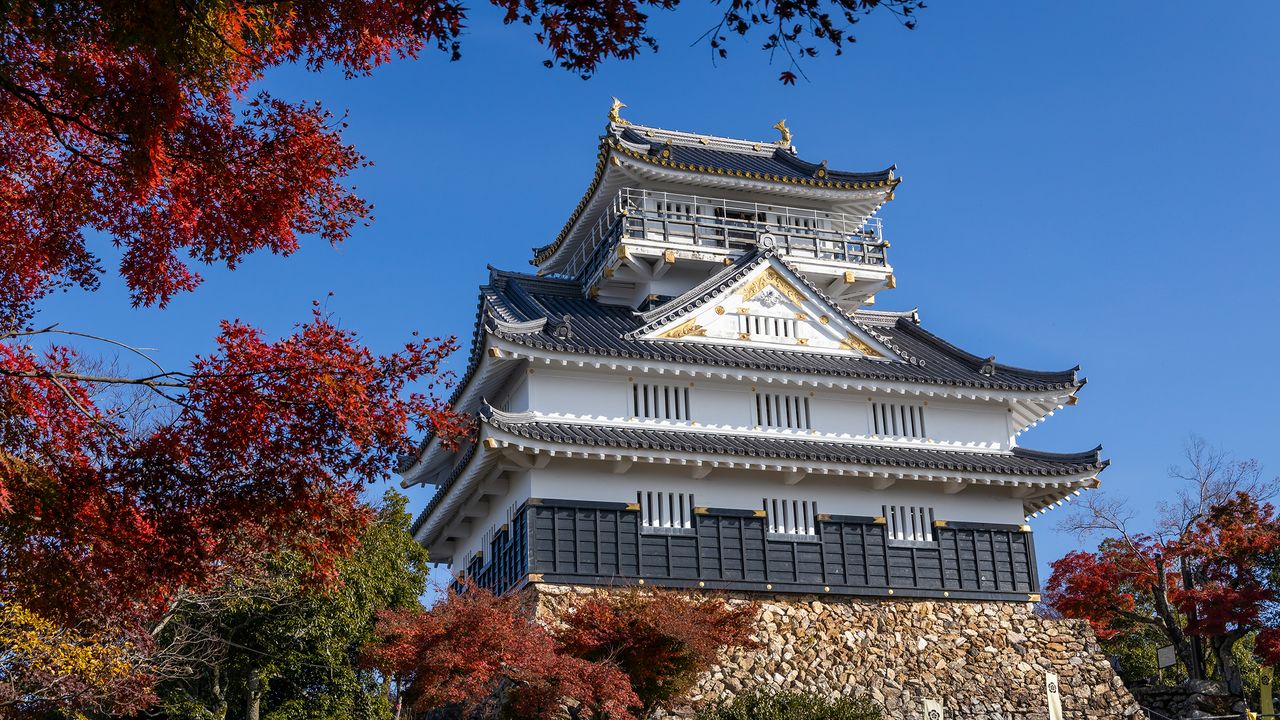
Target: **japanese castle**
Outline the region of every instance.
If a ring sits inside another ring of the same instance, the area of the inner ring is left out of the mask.
[[[404,485],[435,485],[436,493],[413,527],[416,539],[455,574],[501,594],[535,583],[696,588],[877,597],[1036,601],[1039,584],[1029,518],[1092,486],[1106,465],[1099,449],[1064,455],[1023,448],[1019,436],[1057,410],[1074,403],[1083,383],[1076,369],[1034,372],[966,352],[924,329],[918,312],[877,310],[877,295],[896,286],[878,210],[895,196],[896,169],[851,173],[799,158],[784,121],[775,125],[782,139],[749,141],[644,127],[621,119],[616,99],[587,190],[554,240],[533,250],[534,273],[493,270],[481,290],[469,363],[452,403],[479,421],[474,440],[450,450],[432,436],[400,468]]]

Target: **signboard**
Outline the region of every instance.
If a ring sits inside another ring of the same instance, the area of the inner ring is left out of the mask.
[[[1168,645],[1156,649],[1157,668],[1161,669],[1174,666],[1178,662],[1174,645]]]
[[[1051,673],[1046,673],[1046,688],[1049,720],[1064,720],[1058,678],[1057,674]]]

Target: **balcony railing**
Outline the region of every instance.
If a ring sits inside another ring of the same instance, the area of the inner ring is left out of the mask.
[[[610,247],[619,239],[732,251],[745,251],[757,246],[770,246],[789,259],[809,259],[874,266],[886,265],[886,248],[880,219],[816,210],[628,188],[617,193],[565,270],[568,275],[592,275],[599,270]]]

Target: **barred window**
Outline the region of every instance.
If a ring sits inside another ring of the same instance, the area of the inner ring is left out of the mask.
[[[761,316],[739,315],[738,320],[739,332],[757,337],[784,339],[794,339],[796,335],[796,320],[791,318]]]
[[[815,501],[790,499],[764,498],[763,502],[768,530],[770,533],[797,535],[817,535],[816,522],[817,507]]]
[[[633,383],[631,388],[632,416],[650,419],[686,421],[691,419],[689,399],[690,395],[689,388],[674,385],[642,383]]]
[[[695,496],[691,493],[680,493],[657,491],[637,491],[637,502],[640,508],[642,527],[651,528],[682,529],[691,529]]]
[[[931,542],[935,539],[933,533],[934,510],[932,507],[914,506],[886,505],[881,508],[887,523],[888,539]]]
[[[925,421],[925,406],[916,404],[877,402],[871,402],[873,435],[918,438],[922,439],[928,437]]]
[[[811,430],[810,402],[808,396],[791,395],[775,393],[756,393],[754,401],[754,424],[761,427]]]

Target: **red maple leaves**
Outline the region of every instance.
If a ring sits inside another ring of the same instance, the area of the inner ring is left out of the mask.
[[[81,621],[86,617],[134,617],[144,606],[157,614],[175,589],[195,590],[230,572],[250,568],[265,551],[294,551],[308,557],[320,578],[349,547],[367,518],[357,501],[361,484],[387,476],[398,454],[411,449],[407,434],[416,426],[454,439],[466,430],[463,421],[427,391],[411,391],[411,384],[438,376],[440,361],[453,349],[452,341],[422,340],[386,356],[376,356],[319,313],[288,337],[271,343],[258,331],[237,322],[224,323],[217,352],[196,359],[189,371],[165,374],[146,380],[172,400],[174,415],[143,429],[131,428],[98,404],[92,383],[77,376],[73,353],[59,348],[40,358],[23,345],[0,345],[0,399],[4,404],[4,453],[0,460],[7,510],[0,536],[6,590],[53,617]]]
[[[388,612],[380,616],[379,633],[386,641],[367,650],[367,662],[404,683],[406,701],[417,712],[458,705],[466,716],[473,712],[494,712],[504,705],[515,711],[515,716],[549,720],[561,716],[561,709],[567,702],[614,720],[636,720],[632,710],[640,705],[625,675],[614,666],[586,661],[565,653],[550,632],[527,616],[516,596],[498,597],[482,589],[470,587],[464,592],[451,592],[446,599],[428,611]]]
[[[634,720],[684,694],[698,674],[710,667],[725,648],[755,646],[750,634],[757,609],[753,603],[731,607],[718,598],[686,596],[672,591],[591,595],[573,603],[550,628],[534,621],[518,596],[498,597],[473,585],[450,595],[427,612],[390,612],[380,618],[379,633],[383,640],[366,649],[366,662],[403,683],[407,700],[415,711],[422,712],[455,706],[465,713],[509,711],[513,716],[550,720],[562,716],[565,705],[575,707],[574,717]]]
[[[1268,664],[1280,661],[1280,642],[1266,610],[1280,595],[1274,579],[1280,552],[1280,522],[1272,505],[1259,502],[1246,493],[1240,493],[1194,520],[1177,539],[1163,540],[1143,534],[1105,540],[1096,552],[1073,551],[1051,565],[1053,572],[1047,584],[1047,602],[1067,617],[1087,619],[1098,636],[1104,640],[1153,624],[1178,641],[1184,633],[1209,638],[1234,638],[1260,631],[1256,651]]]

